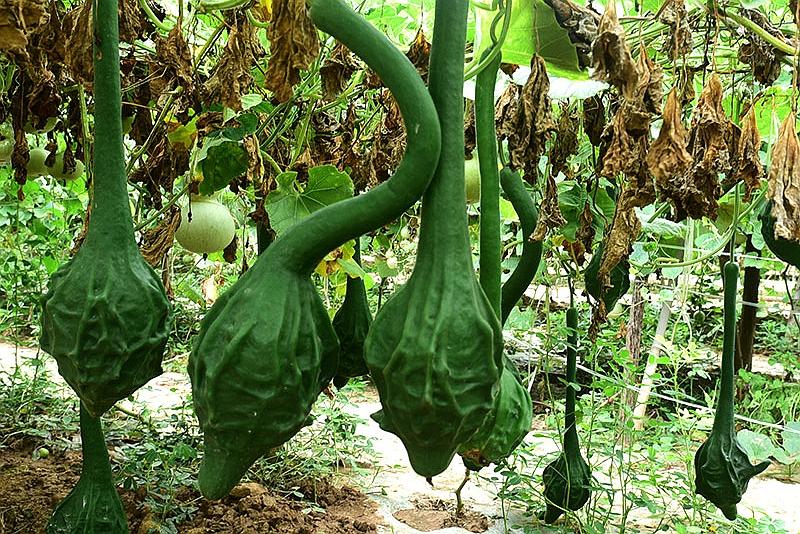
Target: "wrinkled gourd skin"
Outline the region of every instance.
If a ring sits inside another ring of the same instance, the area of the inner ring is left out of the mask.
[[[412,277],[384,306],[376,317],[367,339],[366,354],[372,378],[379,392],[383,409],[375,418],[384,430],[394,433],[403,441],[413,468],[420,476],[433,477],[446,469],[459,446],[474,435],[492,410],[502,363],[502,335],[498,319],[472,273],[452,272],[445,256],[419,257]]]
[[[113,482],[110,465],[100,421],[89,414],[82,404],[80,419],[83,456],[83,466],[80,479],[68,495],[57,507],[46,528],[46,534],[128,534],[128,527],[124,508]]]
[[[532,405],[530,396],[516,372],[512,369],[513,364],[504,358],[504,364],[499,389],[493,410],[475,436],[459,448],[459,452],[467,469],[477,471],[492,463],[496,463],[508,457],[524,439],[530,429],[532,420]]]
[[[332,324],[338,338],[340,346],[339,361],[334,383],[339,388],[343,387],[349,379],[367,374],[368,370],[364,356],[364,346],[369,329],[372,322],[372,316],[369,306],[363,278],[348,276],[344,301],[332,320]],[[354,260],[360,264],[360,255],[357,248]]]
[[[781,238],[775,238],[774,230],[775,220],[771,213],[772,206],[772,202],[767,202],[759,217],[761,221],[761,232],[766,245],[772,252],[777,257],[783,261],[800,269],[800,242],[796,242]]]
[[[747,488],[750,479],[763,471],[771,464],[767,460],[755,466],[751,465],[747,455],[737,440],[734,425],[734,361],[737,316],[736,307],[736,300],[739,269],[737,263],[729,262],[723,267],[724,283],[724,332],[720,378],[720,386],[713,427],[709,437],[696,452],[694,463],[696,493],[701,495],[718,507],[730,521],[737,518],[737,506]]]
[[[567,510],[576,511],[588,502],[591,492],[592,477],[590,469],[581,452],[575,421],[576,391],[571,385],[576,382],[578,316],[575,307],[567,309],[566,322],[569,330],[567,344],[567,383],[565,409],[565,431],[563,439],[563,450],[557,459],[549,464],[543,472],[544,494],[546,501],[546,508],[543,518],[546,523],[550,524],[554,522]]]
[[[338,343],[325,308],[311,281],[304,275],[257,264],[242,277],[233,288],[223,295],[204,319],[189,360],[189,369],[195,409],[204,437],[205,451],[198,477],[201,491],[208,498],[217,499],[227,494],[256,459],[289,439],[303,427],[315,400],[334,375],[338,358]]]
[[[128,396],[162,372],[161,361],[170,330],[171,320],[171,307],[158,276],[142,257],[134,245],[111,249],[96,247],[87,241],[72,259],[53,274],[47,294],[42,299],[42,318],[41,348],[56,359],[60,373],[78,395],[92,415],[99,416],[119,400]]]
[[[767,460],[755,466],[751,465],[747,454],[738,442],[732,424],[729,430],[712,433],[696,452],[694,463],[696,476],[695,480],[696,492],[706,498],[720,509],[728,520],[734,520],[737,516],[737,510],[736,506],[740,501],[747,488],[750,479],[762,472],[771,464]]]
[[[627,293],[630,288],[629,271],[629,262],[624,259],[617,264],[611,271],[610,276],[611,287],[606,288],[603,294],[598,275],[603,253],[603,247],[601,243],[592,255],[592,259],[585,269],[585,287],[587,292],[594,300],[599,302],[602,294],[603,301],[607,310],[612,310],[620,298]]]

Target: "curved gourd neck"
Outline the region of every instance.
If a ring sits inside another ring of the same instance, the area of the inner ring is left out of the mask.
[[[267,259],[263,264],[271,265],[308,276],[325,255],[343,243],[396,219],[422,195],[431,178],[430,168],[439,156],[439,124],[434,106],[422,81],[413,65],[385,36],[340,0],[309,0],[310,14],[316,26],[337,39],[374,69],[394,96],[403,116],[407,137],[407,148],[403,159],[395,173],[388,181],[359,196],[332,205],[315,212],[279,236],[264,254]]]
[[[575,390],[571,385],[576,382],[577,352],[577,310],[571,307],[567,311],[567,326],[568,330],[567,343],[567,363],[566,376],[567,382],[565,408],[565,426],[564,445],[565,451],[573,452],[579,450],[579,444],[576,427],[575,413],[576,407],[576,394]]]
[[[117,0],[94,0],[93,18],[94,44],[94,106],[95,128],[92,163],[93,167],[93,189],[89,227],[85,244],[108,245],[117,250],[122,244],[135,244],[127,190],[121,117],[120,70]],[[125,236],[127,243],[120,243],[121,236]]]
[[[112,482],[112,473],[100,418],[92,416],[81,402],[80,413],[80,429],[82,446],[83,462],[81,478],[96,482],[101,481]]]
[[[430,257],[440,254],[448,259],[448,266],[458,261],[472,269],[466,210],[466,200],[464,170],[464,131],[463,126],[464,108],[463,89],[465,44],[468,4],[466,0],[436,3],[435,20],[448,22],[436,26],[431,47],[429,77],[429,90],[438,114],[441,127],[442,149],[434,176],[423,197],[418,257]]]
[[[361,302],[367,302],[364,280],[360,277],[354,277],[347,275],[346,292],[346,299]],[[361,266],[360,239],[355,238],[354,253],[352,258],[354,262]]]
[[[736,312],[736,299],[738,284],[738,277],[739,269],[737,264],[730,262],[723,267],[724,299],[724,322],[723,343],[720,374],[720,387],[714,421],[714,431],[723,431],[731,429],[734,421],[734,385],[735,381],[734,364],[737,313]]]

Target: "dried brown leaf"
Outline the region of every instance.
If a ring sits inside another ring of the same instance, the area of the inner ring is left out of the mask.
[[[607,5],[598,27],[598,35],[593,44],[592,49],[594,71],[593,78],[606,82],[614,86],[626,97],[631,97],[636,86],[638,76],[636,67],[625,39],[625,33],[617,17],[615,1],[610,1]]]
[[[93,32],[91,2],[86,0],[85,2],[67,13],[62,24],[65,38],[64,61],[71,76],[76,81],[87,86],[93,85],[93,59],[92,55],[93,43],[92,38]]]
[[[790,112],[782,124],[779,132],[779,136],[773,148],[771,165],[769,170],[767,198],[772,201],[772,215],[775,219],[775,238],[781,238],[794,241],[800,241],[800,145],[795,128],[795,112]]]
[[[567,165],[568,158],[577,153],[578,145],[578,130],[575,125],[578,124],[578,115],[576,107],[572,107],[567,103],[561,104],[561,111],[557,125],[555,138],[550,150],[549,159],[553,174],[557,175],[560,171],[569,176]]]
[[[558,24],[567,31],[571,43],[575,46],[580,68],[585,68],[591,66],[592,54],[592,44],[597,37],[600,18],[599,14],[588,8],[568,0],[545,0],[546,4],[552,9]]]
[[[326,60],[320,69],[320,74],[323,84],[323,93],[326,100],[333,100],[345,89],[358,65],[352,53],[342,44],[338,43],[333,49],[330,55]]]
[[[583,128],[593,146],[600,146],[602,135],[606,125],[605,109],[601,95],[598,94],[583,100]]]
[[[644,110],[654,114],[661,113],[661,102],[663,98],[663,73],[660,67],[653,62],[648,55],[644,46],[641,46],[639,57],[637,64],[637,71],[639,75],[635,92],[636,96],[641,100]]]
[[[543,241],[550,230],[557,230],[567,223],[562,214],[558,201],[558,195],[557,186],[553,177],[549,174],[546,179],[546,191],[540,207],[539,216],[537,221],[537,225],[530,239],[533,241]]]
[[[174,113],[183,112],[188,105],[188,100],[183,95],[194,95],[196,90],[194,81],[192,61],[189,46],[185,39],[180,25],[176,25],[168,34],[166,38],[156,38],[156,61],[151,64],[151,72],[155,74],[150,80],[150,92],[158,101],[167,98],[167,93],[172,91],[179,86],[183,88],[182,97],[174,100],[173,107]]]
[[[511,130],[503,130],[507,135],[510,154],[511,168],[524,170],[526,181],[535,180],[539,158],[544,152],[546,141],[551,132],[555,131],[556,127],[552,118],[551,103],[548,93],[549,89],[549,80],[543,59],[537,55],[532,58],[530,75],[522,89],[509,125]]]
[[[663,50],[672,60],[692,52],[692,36],[691,29],[688,18],[688,14],[683,0],[672,0],[664,9],[659,19],[664,24],[670,27],[669,35],[669,39],[665,40]]]
[[[781,61],[784,55],[761,37],[749,30],[745,30],[748,41],[740,46],[738,52],[738,59],[743,63],[750,65],[755,79],[760,83],[768,86],[773,84],[781,74]],[[775,38],[789,46],[793,46],[785,40],[782,32],[771,23],[768,17],[764,16],[760,11],[751,9],[742,9],[741,13]]]
[[[741,132],[737,146],[737,163],[734,182],[742,181],[745,185],[744,202],[750,202],[753,192],[759,189],[764,170],[759,155],[761,140],[755,113],[755,106],[751,106],[743,121]]]
[[[431,44],[427,39],[421,27],[420,27],[417,32],[413,41],[406,54],[406,56],[416,68],[421,78],[427,82]]]
[[[687,172],[693,160],[691,154],[686,150],[688,132],[683,125],[681,115],[681,108],[678,101],[677,89],[673,88],[669,94],[663,110],[663,122],[658,137],[649,149],[646,160],[649,170],[654,176],[658,187],[666,191]]]
[[[179,208],[174,206],[165,215],[159,224],[155,227],[143,233],[140,248],[143,257],[153,268],[158,267],[174,243],[174,235],[181,221],[181,214]]]
[[[505,141],[514,130],[514,118],[521,91],[521,87],[511,82],[498,99],[495,105],[495,127],[497,132],[498,142]]]
[[[270,57],[265,77],[265,86],[274,93],[277,99],[282,102],[288,101],[293,92],[293,87],[300,82],[299,71],[309,67],[319,54],[320,44],[317,30],[310,18],[305,0],[272,0],[272,17],[268,33],[270,44]]]
[[[4,52],[17,57],[23,62],[29,60],[27,49],[29,42],[28,37],[40,27],[47,25],[50,19],[48,8],[48,2],[44,0],[0,0],[0,52]]]
[[[209,101],[221,103],[227,107],[238,111],[242,110],[241,96],[248,91],[253,81],[251,69],[257,57],[263,55],[263,50],[256,34],[255,28],[242,16],[238,23],[229,30],[228,41],[212,75],[206,83],[205,87]]]

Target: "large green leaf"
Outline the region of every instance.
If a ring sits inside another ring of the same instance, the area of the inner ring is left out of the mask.
[[[297,181],[297,173],[292,171],[282,173],[276,177],[278,187],[266,197],[265,207],[270,219],[270,223],[275,232],[280,234],[302,218],[319,209],[339,201],[353,196],[354,190],[352,181],[348,174],[340,171],[335,166],[325,165],[311,168],[308,172],[308,181],[304,186]]]
[[[231,141],[224,137],[216,137],[212,139],[206,139],[198,157],[204,178],[199,187],[199,192],[204,195],[209,195],[224,188],[233,180],[247,171],[249,159],[247,152],[238,142]]]
[[[515,0],[512,5],[512,17],[508,33],[502,47],[503,62],[528,66],[534,53],[538,53],[547,63],[548,74],[573,79],[587,79],[588,73],[580,69],[576,50],[565,30],[558,25],[552,10],[543,0]],[[481,53],[491,45],[490,29],[497,12],[476,8],[477,21],[476,28],[475,57],[481,57]]]

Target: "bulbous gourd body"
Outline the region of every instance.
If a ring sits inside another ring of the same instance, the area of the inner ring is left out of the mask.
[[[162,373],[161,360],[168,338],[171,322],[171,307],[158,276],[141,256],[135,246],[113,249],[97,247],[87,241],[72,259],[53,274],[48,291],[42,301],[42,330],[40,342],[43,349],[56,359],[60,373],[94,416],[99,416],[119,400],[128,396],[151,379]]]
[[[612,310],[620,298],[625,295],[630,288],[629,271],[629,262],[625,259],[621,260],[611,271],[610,276],[611,287],[606,287],[604,293],[598,275],[603,253],[603,247],[601,243],[592,255],[592,259],[585,269],[585,287],[587,292],[594,300],[599,302],[602,296],[607,311]]]
[[[337,366],[338,342],[321,299],[308,278],[285,270],[273,269],[267,273],[254,267],[244,275],[234,287],[222,296],[204,319],[189,360],[189,369],[195,409],[204,437],[205,451],[199,475],[200,490],[208,498],[219,498],[227,494],[257,458],[286,441],[302,428],[321,389],[332,378]]]
[[[730,521],[737,518],[737,506],[747,488],[750,479],[763,471],[769,466],[770,462],[765,461],[755,466],[751,465],[746,453],[737,440],[734,425],[734,361],[736,329],[736,300],[739,269],[737,263],[729,262],[723,267],[724,285],[724,332],[720,378],[720,388],[712,431],[707,440],[697,450],[694,461],[696,493],[701,495],[718,507]]]
[[[775,238],[775,219],[771,214],[772,202],[767,202],[759,217],[761,221],[761,233],[766,245],[775,256],[787,263],[796,267],[800,268],[800,242],[791,241],[784,238]]]
[[[494,408],[474,437],[460,447],[459,452],[467,468],[476,471],[492,463],[496,463],[506,458],[520,445],[530,429],[532,421],[532,405],[530,396],[516,372],[511,368],[513,364],[504,358],[504,365],[501,377],[500,388],[496,397]]]

